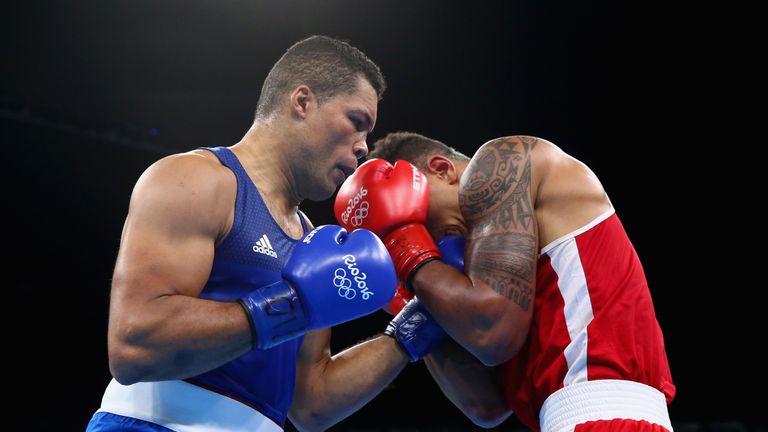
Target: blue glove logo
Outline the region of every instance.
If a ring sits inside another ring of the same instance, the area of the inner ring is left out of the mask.
[[[308,233],[305,237],[302,241],[302,242],[306,244],[310,244],[312,238],[323,226],[313,229],[309,234]]]
[[[351,300],[356,297],[357,292],[352,288],[352,284],[351,280],[346,277],[346,271],[342,268],[337,268],[334,273],[334,277],[333,282],[334,286],[338,287],[338,292],[339,296],[347,299]]]
[[[363,300],[368,300],[374,293],[369,290],[365,281],[367,277],[365,273],[360,271],[357,265],[356,258],[352,255],[344,255],[344,261],[360,292]],[[335,269],[333,283],[338,289],[339,296],[346,299],[351,300],[356,297],[357,291],[353,286],[353,282],[347,276],[347,271],[342,267]]]

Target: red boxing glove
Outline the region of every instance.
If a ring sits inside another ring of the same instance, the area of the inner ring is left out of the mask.
[[[413,223],[401,227],[392,232],[384,239],[384,243],[393,260],[398,277],[409,291],[413,292],[410,278],[419,267],[430,261],[441,257],[440,251],[424,225],[417,223]]]
[[[392,315],[397,315],[414,296],[414,294],[406,289],[402,284],[403,283],[398,283],[394,297],[390,301],[387,305],[382,308],[387,312]]]
[[[417,167],[404,160],[397,161],[394,166],[384,159],[372,159],[362,164],[342,185],[337,194],[334,206],[334,212],[339,224],[351,231],[358,228],[365,228],[375,233],[383,240],[393,259],[398,276],[408,290],[412,291],[409,277],[419,266],[428,261],[440,257],[439,251],[423,224],[426,220],[429,201],[429,187],[426,177]]]
[[[338,223],[349,231],[359,228],[365,228],[376,233],[382,240],[393,230],[410,223],[424,223],[427,217],[429,189],[426,177],[415,166],[404,160],[397,161],[394,166],[384,159],[372,159],[360,165],[357,169],[342,185],[338,191],[334,206],[334,212]]]

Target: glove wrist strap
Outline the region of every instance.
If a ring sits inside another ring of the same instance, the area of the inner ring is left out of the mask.
[[[305,312],[300,299],[293,287],[287,281],[283,280],[272,284],[259,288],[238,300],[245,310],[249,320],[253,337],[253,348],[262,350],[270,348],[283,342],[304,335],[309,325],[309,320]]]

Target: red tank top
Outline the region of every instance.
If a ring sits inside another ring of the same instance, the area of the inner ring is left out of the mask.
[[[538,259],[533,318],[525,345],[515,357],[502,366],[506,400],[521,422],[535,430],[539,429],[539,411],[547,396],[565,386],[586,381],[605,379],[618,379],[636,381],[653,387],[664,393],[668,404],[675,395],[661,330],[656,318],[649,290],[641,263],[618,218],[612,209],[587,225],[545,246]]]

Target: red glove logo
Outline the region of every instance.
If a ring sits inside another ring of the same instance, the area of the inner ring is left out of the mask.
[[[366,196],[368,192],[365,187],[361,187],[359,191],[353,197],[348,200],[348,205],[341,215],[342,224],[347,224],[351,213],[354,209],[355,214],[352,219],[352,225],[357,227],[361,225],[363,221],[368,214],[369,205],[367,201],[362,201],[362,198]],[[358,204],[360,204],[359,208],[355,209]]]
[[[415,166],[404,160],[398,161],[393,165],[382,159],[372,159],[360,165],[356,171],[346,179],[338,191],[334,206],[334,212],[340,224],[348,229],[365,228],[371,230],[381,238],[385,237],[391,232],[404,224],[413,223],[425,223],[427,216],[429,193],[428,178]]]
[[[416,166],[412,165],[411,166],[412,171],[413,175],[412,184],[414,190],[419,192],[422,188],[422,184],[425,179],[420,171]]]
[[[355,210],[355,213],[351,220],[351,224],[356,227],[362,226],[364,220],[368,215],[369,205],[367,201],[363,201],[360,203],[360,207]]]

